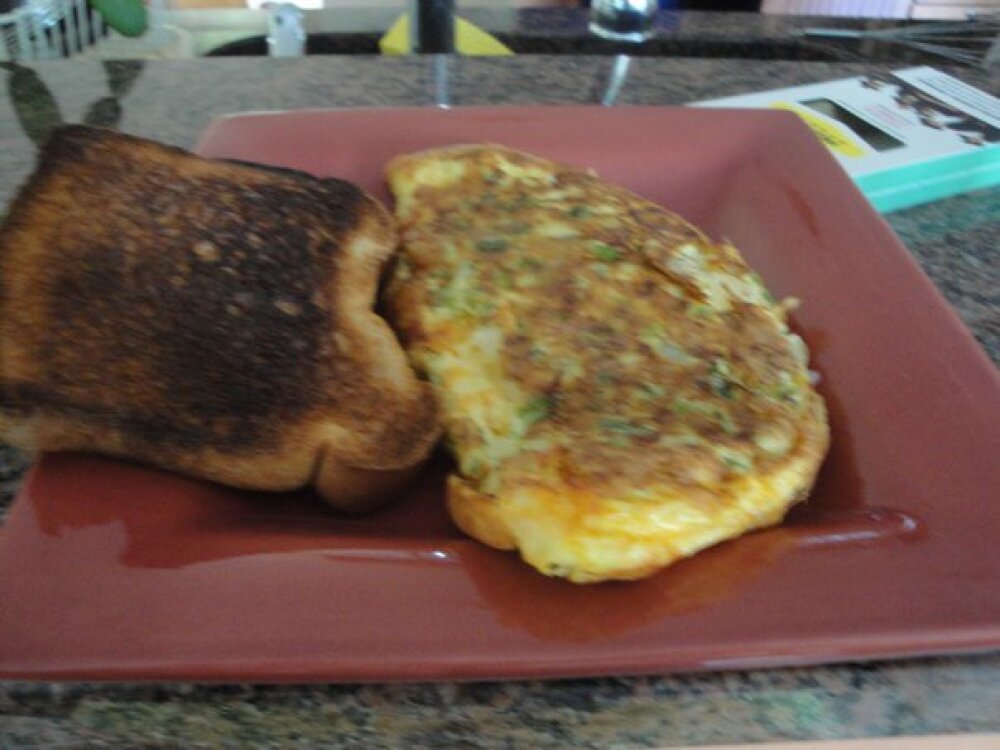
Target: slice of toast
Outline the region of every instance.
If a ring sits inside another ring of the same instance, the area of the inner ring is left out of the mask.
[[[240,487],[278,491],[313,485],[323,498],[342,509],[361,509],[375,502],[428,456],[438,436],[436,409],[427,385],[416,378],[390,328],[373,310],[380,273],[398,244],[391,216],[378,202],[351,183],[293,172],[204,159],[179,149],[105,130],[70,125],[57,131],[41,155],[39,166],[13,203],[0,232],[0,439],[33,451],[84,450],[119,456]]]

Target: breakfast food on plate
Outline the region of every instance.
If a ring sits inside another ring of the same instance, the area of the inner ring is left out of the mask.
[[[403,236],[403,249],[386,296],[414,365],[430,378],[440,399],[447,441],[457,460],[457,472],[449,478],[448,507],[457,525],[474,538],[499,549],[515,549],[537,570],[577,582],[638,578],[718,542],[778,521],[810,489],[829,442],[824,404],[810,383],[805,344],[785,324],[786,305],[775,303],[733,246],[715,243],[679,217],[588,172],[496,146],[455,146],[398,157],[387,168]]]
[[[43,152],[38,169],[16,199],[0,232],[0,440],[32,450],[88,450],[123,457],[240,487],[263,490],[284,490],[311,485],[334,506],[354,510],[374,502],[427,457],[440,432],[428,385],[417,379],[389,327],[373,310],[379,274],[398,243],[390,213],[356,186],[339,180],[319,180],[300,173],[204,159],[175,148],[104,130],[72,126],[58,130]]]

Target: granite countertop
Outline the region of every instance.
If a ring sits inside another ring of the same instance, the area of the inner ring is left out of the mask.
[[[586,8],[519,7],[505,0],[481,0],[459,5],[460,17],[491,33],[519,54],[607,54],[624,53],[640,56],[711,57],[906,64],[931,64],[944,61],[940,56],[905,45],[869,37],[855,39],[820,35],[808,32],[831,29],[870,32],[907,24],[896,19],[860,19],[735,12],[660,11],[648,40],[640,44],[607,40],[589,33]],[[114,36],[83,53],[90,59],[133,57],[168,58],[202,55],[266,55],[267,11],[242,8],[223,8],[207,10],[154,10],[151,15],[154,32],[143,39],[133,40]],[[380,39],[406,9],[404,1],[395,3],[358,4],[304,11],[303,22],[309,54],[378,54]],[[956,39],[955,45],[970,44]]]
[[[105,747],[593,747],[616,748],[789,739],[1000,731],[1000,653],[804,668],[590,680],[453,684],[234,686],[0,683],[0,746]],[[243,110],[433,104],[435,97],[434,71],[440,60],[320,57],[296,60],[219,59],[166,62],[56,62],[0,67],[7,84],[0,105],[0,205],[5,205],[32,167],[36,145],[55,123],[87,121],[190,148],[212,116]],[[995,188],[892,214],[889,222],[994,360],[1000,362],[1000,260],[996,251],[1000,194]],[[870,65],[840,63],[638,58],[618,101],[629,104],[672,104],[783,85],[823,81],[874,70]],[[611,58],[520,56],[502,59],[451,59],[451,104],[595,103],[607,82]],[[22,457],[4,450],[3,490],[13,492],[24,467]],[[990,91],[997,87],[988,74],[965,70],[959,75]]]

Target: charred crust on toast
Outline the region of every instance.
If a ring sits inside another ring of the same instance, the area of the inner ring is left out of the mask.
[[[41,342],[34,355],[44,379],[29,386],[8,380],[5,371],[0,406],[10,414],[37,411],[106,422],[151,445],[242,450],[272,443],[280,426],[306,419],[318,409],[350,413],[375,398],[371,384],[355,375],[361,355],[337,344],[343,321],[336,300],[348,243],[381,209],[356,186],[339,180],[320,180],[301,173],[205,160],[180,149],[98,129],[72,125],[57,130],[43,154],[37,172],[21,192],[0,235],[0,300],[8,304],[7,267],[19,263],[12,250],[18,233],[39,235],[47,257],[61,260],[44,271],[44,316],[29,333]]]

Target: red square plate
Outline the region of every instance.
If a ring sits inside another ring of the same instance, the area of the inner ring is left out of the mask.
[[[200,142],[201,154],[269,163],[354,180],[387,199],[380,172],[392,155],[444,143],[492,141],[593,168],[739,245],[776,294],[802,298],[794,323],[810,344],[832,415],[833,448],[812,497],[783,526],[721,545],[640,583],[579,586],[544,578],[513,557],[472,543],[452,528],[442,508],[443,460],[433,465],[410,491],[371,519],[344,519],[309,496],[255,496],[119,462],[72,455],[46,457],[31,471],[0,538],[0,676],[8,678],[274,680],[375,680],[578,676],[791,664],[985,649],[1000,646],[1000,389],[994,368],[891,232],[805,127],[786,113],[662,108],[487,108],[320,111],[236,116],[214,122]]]

